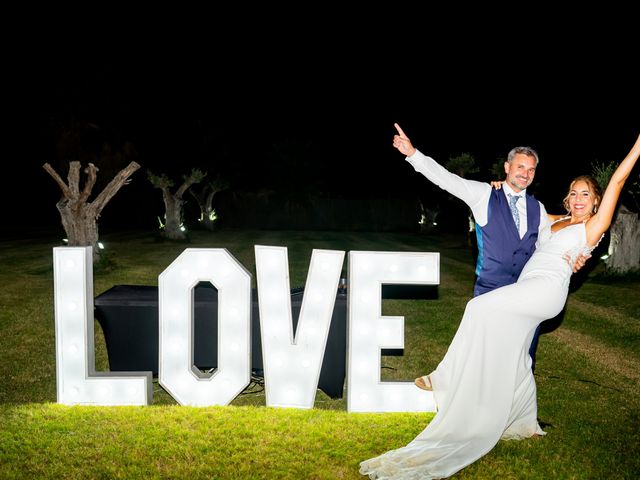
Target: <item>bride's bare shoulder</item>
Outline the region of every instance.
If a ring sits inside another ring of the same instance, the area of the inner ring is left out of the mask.
[[[551,231],[555,233],[556,232],[570,224],[570,223],[566,222],[572,218],[568,216],[558,215],[553,215],[554,219],[551,222]]]
[[[566,214],[564,215],[547,214],[548,217],[551,222],[554,222],[561,219],[566,218]]]

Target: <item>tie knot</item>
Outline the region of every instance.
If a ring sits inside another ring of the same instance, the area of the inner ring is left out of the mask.
[[[521,196],[516,195],[508,194],[509,199],[512,206],[516,204],[520,197]]]

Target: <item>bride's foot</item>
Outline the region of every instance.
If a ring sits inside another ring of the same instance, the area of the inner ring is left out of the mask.
[[[419,377],[414,380],[415,385],[419,388],[428,391],[432,391],[432,385],[430,379],[428,375],[420,377]]]

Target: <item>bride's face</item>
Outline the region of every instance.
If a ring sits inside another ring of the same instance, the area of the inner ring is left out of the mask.
[[[573,185],[569,193],[568,201],[570,209],[571,216],[575,218],[580,218],[591,215],[594,209],[594,199],[587,183],[583,181],[576,181]]]

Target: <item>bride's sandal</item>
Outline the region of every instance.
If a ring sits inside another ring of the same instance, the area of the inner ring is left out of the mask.
[[[428,375],[420,377],[419,377],[414,380],[415,385],[419,388],[423,390],[430,391],[432,391],[432,385],[430,379]]]

